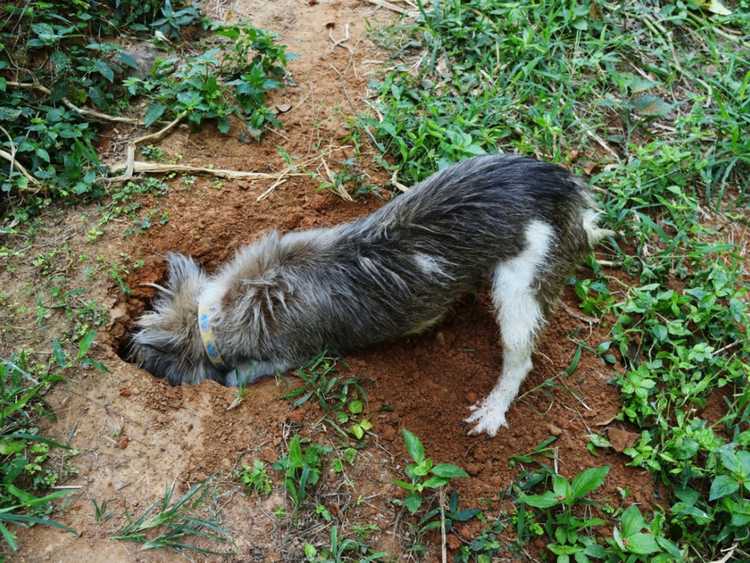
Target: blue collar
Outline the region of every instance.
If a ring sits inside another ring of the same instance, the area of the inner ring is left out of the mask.
[[[219,369],[226,369],[226,365],[219,351],[211,324],[211,318],[219,309],[219,305],[216,303],[209,305],[204,304],[199,299],[198,308],[198,325],[202,342],[207,355],[212,364]]]

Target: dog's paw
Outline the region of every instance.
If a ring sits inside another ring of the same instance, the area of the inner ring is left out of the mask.
[[[507,426],[505,415],[505,410],[501,407],[490,404],[484,403],[472,408],[472,414],[464,421],[468,423],[477,423],[469,431],[469,435],[475,435],[483,433],[487,433],[489,436],[494,437],[501,426]]]

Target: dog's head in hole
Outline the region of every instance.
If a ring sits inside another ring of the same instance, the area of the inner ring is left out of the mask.
[[[129,353],[131,360],[151,373],[167,378],[171,382],[198,383],[205,379],[223,380],[223,373],[211,362],[204,349],[196,321],[198,314],[198,296],[207,279],[202,269],[193,259],[177,253],[168,253],[167,257],[168,273],[165,285],[147,284],[156,288],[157,292],[152,304],[153,309],[144,313],[136,323],[137,330],[131,340]]]

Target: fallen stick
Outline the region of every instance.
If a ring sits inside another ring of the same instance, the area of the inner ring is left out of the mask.
[[[0,149],[0,157],[7,161],[11,163],[11,170],[14,168],[18,170],[28,181],[36,187],[41,188],[42,185],[40,181],[28,172],[28,171],[21,163],[17,161],[13,155],[5,151]]]
[[[350,36],[349,23],[345,24],[345,35],[342,39],[338,40],[334,38],[331,30],[329,30],[329,38],[333,45],[331,48],[333,51],[337,47],[345,48],[347,50],[352,54],[352,49],[347,45],[344,44],[350,40]]]
[[[413,17],[417,15],[416,13],[405,9],[392,3],[385,0],[367,0],[368,3],[375,5],[379,7],[387,9],[400,14]]]
[[[115,178],[110,179],[110,182],[117,181],[127,181],[134,175],[135,155],[136,149],[138,144],[148,141],[155,141],[159,140],[163,137],[183,119],[187,115],[187,111],[183,111],[171,122],[157,132],[151,133],[132,140],[128,142],[126,156],[126,161],[124,165],[115,165],[114,169],[124,169],[124,174]]]
[[[439,491],[439,499],[441,522],[441,563],[447,563],[447,545],[446,530],[445,511],[444,507],[445,493],[443,487]]]
[[[83,108],[75,105],[67,98],[63,97],[61,101],[65,106],[81,115],[104,121],[119,123],[142,125],[142,121],[138,119],[118,116],[114,116],[107,114],[88,108]],[[7,80],[6,85],[22,89],[36,90],[50,96],[52,92],[47,88],[39,84],[33,83],[21,83]]]
[[[265,173],[212,168],[186,165],[172,164],[165,164],[141,161],[132,161],[132,173],[143,173],[162,174],[174,172],[185,173],[206,174],[228,179],[240,179],[244,178],[261,179],[278,179],[282,174],[286,176],[301,176],[306,175],[301,173]],[[116,173],[126,169],[128,163],[120,163],[111,167],[111,172]],[[108,179],[109,182],[124,181],[130,179],[123,176]]]

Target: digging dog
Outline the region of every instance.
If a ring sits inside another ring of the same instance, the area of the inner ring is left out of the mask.
[[[174,384],[197,383],[209,378],[226,385],[236,385],[301,366],[323,349],[345,352],[424,331],[439,323],[457,297],[478,289],[488,277],[501,338],[504,364],[498,381],[488,396],[470,409],[471,433],[494,435],[506,422],[506,412],[531,368],[534,343],[562,289],[566,277],[599,240],[613,233],[597,226],[597,209],[585,184],[559,166],[512,154],[474,157],[436,173],[366,217],[333,227],[281,234],[274,231],[241,250],[217,272],[209,276],[191,257],[169,253],[166,287],[159,286],[152,310],[138,319],[130,350],[134,363]]]

